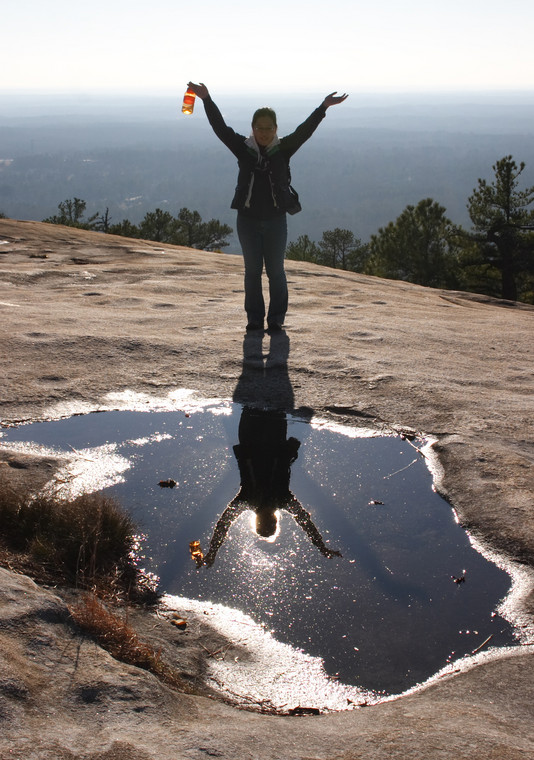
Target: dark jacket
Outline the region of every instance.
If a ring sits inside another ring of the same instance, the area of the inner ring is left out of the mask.
[[[270,212],[264,208],[256,209],[251,204],[254,182],[262,179],[262,175],[268,178],[269,196],[269,205],[272,197],[271,215],[292,211],[291,207],[295,200],[289,190],[291,179],[289,164],[290,158],[313,133],[325,116],[327,110],[322,106],[318,107],[294,132],[278,141],[266,151],[259,151],[251,139],[237,133],[232,128],[227,126],[216,104],[208,97],[203,101],[207,118],[215,133],[237,158],[239,169],[237,185],[231,207],[249,215],[262,217]]]

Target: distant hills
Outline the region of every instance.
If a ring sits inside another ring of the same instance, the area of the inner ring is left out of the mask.
[[[176,213],[182,207],[198,210],[203,218],[215,218],[235,228],[235,214],[229,208],[236,177],[235,159],[212,133],[199,102],[192,117],[181,116],[179,98],[138,98],[86,96],[53,97],[13,95],[4,97],[0,125],[0,211],[10,217],[40,220],[55,213],[59,202],[74,195],[87,201],[87,215],[109,209],[114,223],[126,218],[136,223],[156,207]],[[323,124],[292,160],[293,183],[300,194],[304,211],[290,219],[290,241],[303,234],[318,240],[324,230],[336,227],[351,229],[362,240],[398,216],[406,206],[429,196],[444,206],[451,221],[469,227],[465,204],[479,177],[492,178],[492,165],[504,155],[512,154],[517,161],[526,161],[525,184],[534,186],[534,93],[511,93],[507,95],[393,96],[352,95],[341,107],[329,111]],[[277,108],[281,135],[292,131],[322,99],[321,94],[293,99],[260,96],[258,102],[221,96],[216,98],[227,120],[237,131],[247,133],[252,110],[267,101]],[[230,251],[239,250],[234,236]]]

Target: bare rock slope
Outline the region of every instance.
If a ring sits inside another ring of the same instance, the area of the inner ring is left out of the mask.
[[[25,578],[3,570],[0,588],[0,758],[86,758],[106,760],[160,758],[388,758],[528,758],[534,756],[532,647],[525,646],[396,701],[343,714],[301,718],[272,717],[242,712],[205,697],[176,694],[147,672],[119,663],[75,632],[62,599]],[[534,308],[469,294],[431,289],[288,261],[290,308],[287,323],[289,352],[283,385],[293,407],[305,406],[343,422],[417,431],[434,436],[442,470],[439,486],[472,534],[486,545],[530,567],[534,566],[534,449],[531,427],[534,411],[532,388]],[[255,388],[243,386],[242,259],[32,222],[0,220],[0,348],[2,359],[1,422],[41,418],[52,407],[97,409],[107,393],[128,389],[156,396],[184,386],[205,395],[231,398],[241,379],[240,394],[254,402]],[[263,392],[262,403],[279,405],[281,388],[275,382]],[[21,478],[8,451],[0,450],[5,473]],[[532,620],[533,594],[523,600],[523,615]]]

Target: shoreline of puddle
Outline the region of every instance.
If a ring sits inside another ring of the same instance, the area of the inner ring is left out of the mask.
[[[490,549],[487,541],[472,536],[469,531],[465,531],[474,550],[507,573],[511,582],[510,589],[496,611],[512,625],[518,640],[517,646],[487,647],[449,663],[429,678],[397,694],[381,694],[345,684],[334,679],[321,670],[321,659],[274,639],[265,628],[240,610],[215,603],[163,594],[162,605],[168,609],[188,610],[205,618],[209,615],[211,624],[230,638],[239,636],[239,621],[248,631],[256,625],[256,643],[247,646],[250,656],[258,662],[255,676],[240,674],[235,660],[232,664],[217,662],[210,663],[209,683],[221,696],[241,706],[256,709],[259,704],[275,712],[306,706],[305,701],[312,702],[309,707],[324,712],[346,710],[393,700],[424,689],[441,679],[463,672],[492,659],[521,653],[522,647],[534,645],[534,625],[527,615],[523,602],[534,586],[534,570]],[[187,416],[197,411],[214,411],[227,414],[233,402],[218,398],[203,399],[190,389],[179,389],[162,398],[129,391],[107,394],[100,404],[68,402],[54,405],[34,418],[2,425],[7,428],[106,411],[160,412],[184,412]],[[342,435],[355,438],[399,435],[400,430],[347,425],[324,418],[314,417],[305,421],[316,429],[323,428]],[[432,448],[436,440],[423,436],[416,436],[424,444],[421,449],[437,493],[444,470]],[[304,692],[297,687],[278,696],[265,688],[254,693],[253,682],[279,682],[291,670],[299,682],[305,684]],[[67,466],[75,463],[83,468],[84,456],[75,451],[70,454],[39,446],[29,450],[27,446],[7,443],[7,448],[69,460]],[[99,472],[99,491],[105,483],[129,466],[118,455],[106,473]],[[267,664],[269,651],[273,660],[284,650],[285,668],[283,672]],[[286,657],[292,648],[294,652],[293,662]],[[111,444],[105,455],[113,457]],[[449,507],[459,522],[454,507],[449,503]],[[288,414],[298,414],[298,410],[288,410]],[[0,426],[0,446],[4,444]],[[81,474],[79,469],[73,478],[78,479]],[[268,647],[261,639],[267,637]]]

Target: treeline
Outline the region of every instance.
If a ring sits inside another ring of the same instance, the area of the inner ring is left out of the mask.
[[[431,198],[422,199],[416,206],[408,205],[396,220],[381,228],[364,243],[351,230],[338,228],[325,231],[317,243],[304,234],[287,246],[287,258],[433,287],[464,290],[534,304],[534,210],[529,208],[534,202],[534,186],[521,190],[518,182],[526,164],[517,165],[512,156],[505,156],[493,165],[494,177],[491,182],[480,178],[466,204],[473,227],[470,231],[453,224],[446,214],[446,209]],[[107,211],[84,220],[86,203],[75,197],[58,204],[59,214],[42,221],[98,230],[108,233],[191,247],[209,251],[218,251],[227,246],[233,228],[214,219],[204,223],[199,213],[183,207],[176,217],[160,209],[147,213],[138,226],[126,220],[114,225]]]
[[[305,234],[287,246],[287,257],[386,278],[403,280],[430,287],[467,290],[506,299],[534,303],[534,210],[528,208],[534,203],[534,187],[519,190],[519,178],[525,167],[524,162],[518,166],[511,156],[506,156],[493,165],[494,177],[492,183],[480,178],[466,204],[473,228],[469,231],[453,224],[446,214],[446,209],[430,198],[422,200],[415,206],[409,204],[395,221],[382,228],[364,244],[352,231],[338,228],[324,232],[320,242],[314,242]]]
[[[148,212],[138,226],[125,219],[114,225],[108,209],[102,215],[98,212],[87,219],[85,218],[86,204],[84,200],[75,197],[58,203],[59,214],[46,218],[43,222],[65,225],[128,237],[145,239],[168,244],[181,245],[208,251],[219,251],[229,244],[226,238],[234,232],[231,227],[214,219],[204,223],[199,213],[183,207],[175,218],[170,212],[158,208],[152,212]]]

